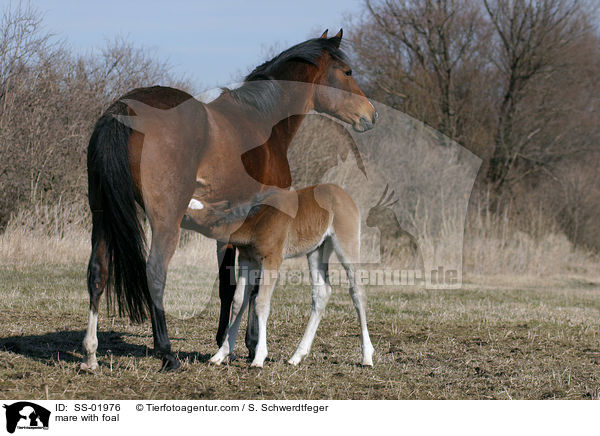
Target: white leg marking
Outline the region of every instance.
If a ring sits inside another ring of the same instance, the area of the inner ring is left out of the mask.
[[[86,356],[85,361],[81,363],[80,370],[91,371],[96,370],[98,367],[96,352],[98,344],[97,333],[97,327],[98,313],[90,309],[88,324],[86,334],[83,343],[84,348],[86,352]]]
[[[188,206],[188,209],[199,210],[203,209],[204,207],[203,203],[198,200],[192,198]]]
[[[319,324],[332,292],[330,284],[328,283],[326,270],[327,264],[323,260],[323,249],[326,247],[321,247],[307,256],[310,270],[312,285],[312,309],[309,321],[302,339],[298,347],[288,362],[293,365],[298,365],[303,358],[309,353]]]
[[[270,310],[270,302],[272,294],[276,281],[278,271],[264,268],[264,266],[261,266],[261,275],[259,289],[255,302],[255,309],[258,322],[258,342],[256,347],[255,356],[250,367],[258,367],[262,368],[265,360],[268,354],[267,343],[267,323]]]
[[[366,295],[363,288],[356,281],[354,265],[347,257],[341,248],[339,243],[333,237],[334,248],[339,259],[346,271],[349,283],[349,291],[354,305],[358,315],[361,331],[362,355],[362,365],[369,366],[373,366],[373,362],[372,358],[374,351],[370,338],[367,326],[366,315]]]

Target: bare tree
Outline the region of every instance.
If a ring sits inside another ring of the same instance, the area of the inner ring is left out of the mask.
[[[19,4],[5,9],[0,27],[0,226],[5,224],[11,213],[21,206],[33,207],[39,204],[58,201],[83,203],[86,195],[85,150],[94,123],[110,102],[132,88],[160,84],[187,88],[186,84],[173,78],[166,63],[155,61],[148,51],[136,47],[124,40],[109,42],[99,55],[77,57],[42,30],[42,20],[39,12],[27,4]]]
[[[498,193],[511,176],[513,180],[521,178],[522,174],[510,174],[519,159],[526,159],[534,167],[538,167],[554,157],[550,154],[572,152],[575,147],[555,137],[561,143],[561,147],[548,147],[548,137],[560,133],[556,131],[549,134],[548,130],[558,117],[564,119],[563,114],[558,115],[548,100],[551,96],[548,91],[559,91],[555,75],[572,75],[580,65],[575,64],[568,52],[577,48],[589,31],[581,0],[484,0],[485,9],[495,30],[496,43],[491,58],[497,68],[499,92],[497,107],[497,119],[493,151],[488,170],[488,178]],[[546,136],[544,146],[534,151],[536,138]],[[540,93],[545,94],[546,101],[535,99]],[[563,102],[569,104],[575,100]],[[539,152],[547,149],[546,153]]]
[[[385,95],[385,101],[421,119],[454,139],[466,139],[465,130],[472,124],[469,120],[473,114],[473,91],[477,89],[485,69],[483,53],[486,49],[488,34],[480,8],[472,2],[464,0],[430,0],[384,1],[376,2],[366,1],[367,19],[357,27],[353,40],[358,60],[373,87]]]

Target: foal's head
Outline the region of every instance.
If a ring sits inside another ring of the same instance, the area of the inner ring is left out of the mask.
[[[377,113],[352,76],[352,71],[340,46],[342,39],[342,29],[334,37],[328,38],[326,30],[320,37],[303,42],[284,51],[274,58],[259,66],[246,77],[245,86],[232,92],[240,100],[245,101],[264,111],[274,104],[281,87],[277,81],[300,82],[307,83],[311,86],[300,88],[308,91],[309,95],[305,95],[306,100],[303,104],[306,111],[313,109],[319,112],[328,114],[352,125],[355,130],[361,132],[371,129],[377,118]],[[295,89],[292,85],[288,89]]]

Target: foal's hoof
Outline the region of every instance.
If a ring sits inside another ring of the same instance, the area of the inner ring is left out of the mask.
[[[165,355],[162,359],[162,365],[160,371],[161,372],[168,372],[176,370],[181,366],[181,364],[177,358],[176,358],[172,355]]]
[[[218,366],[222,364],[223,363],[227,363],[228,361],[231,357],[231,355],[226,355],[218,351],[217,353],[210,358],[209,363]]]
[[[294,356],[288,360],[287,363],[293,366],[295,366],[299,365],[302,359],[302,358]]]
[[[250,366],[250,367],[257,368],[263,368],[264,363],[264,359],[257,359],[255,358],[252,362]]]

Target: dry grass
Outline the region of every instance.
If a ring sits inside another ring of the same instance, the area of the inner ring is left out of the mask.
[[[298,342],[308,318],[311,291],[303,286],[278,287],[274,297],[269,340],[270,356],[263,371],[250,370],[243,344],[238,350],[241,358],[220,368],[206,364],[216,347],[214,340],[218,300],[213,288],[207,306],[192,318],[169,317],[168,321],[174,348],[184,363],[178,374],[158,374],[159,361],[151,356],[152,337],[149,324],[132,325],[125,320],[101,314],[99,340],[100,373],[92,375],[78,372],[87,311],[84,264],[68,266],[4,266],[0,268],[0,292],[3,296],[0,329],[0,398],[44,398],[46,384],[51,399],[130,398],[211,399],[272,398],[346,399],[515,398],[600,398],[600,282],[580,279],[544,280],[482,280],[466,284],[460,291],[427,290],[415,288],[369,288],[369,323],[376,352],[374,369],[360,367],[359,333],[354,310],[346,289],[336,288],[309,358],[297,368],[285,364]],[[187,265],[174,266],[169,291],[180,288],[182,295],[192,296],[202,281],[172,279],[196,274]]]

